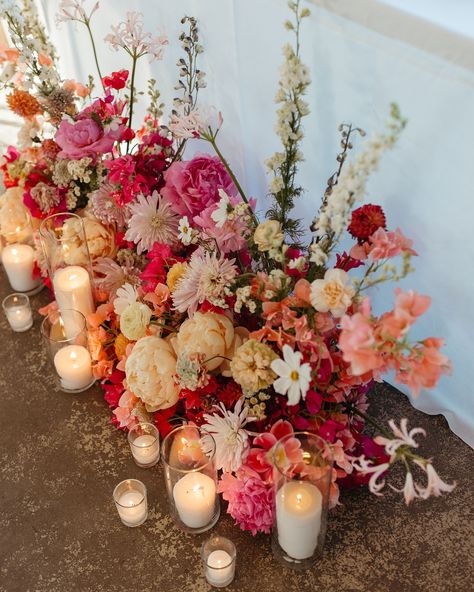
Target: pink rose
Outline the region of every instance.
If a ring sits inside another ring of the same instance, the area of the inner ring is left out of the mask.
[[[218,157],[213,157],[204,154],[197,156],[190,161],[173,163],[164,174],[165,184],[160,193],[171,202],[175,211],[180,215],[192,218],[220,201],[218,190],[222,189],[229,195],[236,195],[237,191],[228,173]]]
[[[55,137],[55,141],[63,149],[59,154],[60,157],[77,159],[89,156],[94,156],[111,152],[115,141],[121,137],[123,129],[123,125],[117,125],[115,129],[110,128],[107,132],[97,123],[91,119],[82,119],[72,123],[67,120],[63,120],[60,125]]]

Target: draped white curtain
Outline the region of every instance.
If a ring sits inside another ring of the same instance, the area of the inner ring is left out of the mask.
[[[404,0],[357,0],[314,0],[311,18],[304,21],[302,53],[314,76],[309,98],[312,113],[305,123],[304,162],[299,179],[307,189],[298,206],[298,214],[308,225],[319,204],[328,176],[333,172],[338,148],[337,124],[350,120],[370,132],[381,130],[391,101],[396,100],[410,123],[394,151],[387,155],[370,185],[368,198],[385,206],[390,228],[400,227],[414,242],[420,257],[415,261],[417,272],[402,285],[433,296],[433,306],[419,324],[414,336],[438,335],[447,338],[446,352],[454,362],[454,376],[442,379],[435,392],[421,394],[413,405],[429,413],[443,413],[454,431],[474,447],[474,410],[470,372],[474,315],[472,311],[474,244],[473,237],[474,195],[473,138],[474,122],[474,67],[471,68],[474,43],[464,28],[458,36],[424,22],[422,18],[412,19],[388,5],[404,4]],[[287,18],[286,0],[134,0],[101,0],[101,9],[93,21],[103,73],[129,67],[125,55],[111,51],[102,41],[111,25],[122,19],[128,9],[143,11],[148,28],[166,33],[171,41],[164,60],[150,64],[142,59],[138,86],[151,76],[157,79],[164,99],[169,106],[177,74],[179,19],[185,14],[197,16],[205,49],[201,65],[207,74],[208,88],[202,92],[202,100],[222,110],[225,122],[220,137],[223,149],[250,195],[257,197],[261,211],[265,211],[266,180],[262,161],[279,147],[273,129],[275,121],[273,98],[277,83],[282,43],[290,38],[281,23]],[[64,76],[84,81],[95,68],[85,32],[72,26],[53,24],[58,0],[40,0],[52,38],[61,54]],[[384,286],[373,294],[376,310],[388,309],[393,299],[393,287]],[[188,152],[208,149],[205,145],[193,144]],[[462,9],[463,0],[453,0],[448,4]]]

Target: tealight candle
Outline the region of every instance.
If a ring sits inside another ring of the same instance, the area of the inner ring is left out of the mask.
[[[80,311],[87,318],[88,315],[94,312],[94,304],[91,283],[89,273],[83,267],[77,266],[69,266],[57,270],[53,279],[53,286],[56,299],[60,312],[69,309]],[[64,320],[66,336],[72,337],[77,328],[72,320],[65,317]]]
[[[278,491],[276,497],[276,512],[278,535],[278,541],[282,549],[293,559],[301,560],[311,557],[316,549],[321,523],[323,497],[319,489],[310,482],[300,481],[292,481],[284,484]]]
[[[205,576],[207,580],[213,587],[222,588],[229,585],[234,579],[236,563],[236,549],[234,544],[230,540],[220,536],[216,535],[204,542],[201,549],[201,558],[203,563]]]
[[[33,278],[33,272],[35,261],[35,255],[34,250],[30,245],[24,244],[12,244],[7,246],[3,249],[2,256],[2,260],[8,279],[13,290],[20,292],[28,292],[37,289],[42,280]]]
[[[117,510],[123,524],[129,527],[133,527],[138,526],[144,523],[147,517],[147,498],[146,489],[143,483],[134,479],[130,479],[121,482],[116,486],[113,495]]]
[[[69,345],[58,350],[54,357],[54,364],[61,380],[61,386],[66,390],[72,391],[77,390],[84,389],[93,382],[92,363],[90,354],[86,347],[79,345]]]
[[[191,528],[201,528],[208,524],[211,520],[215,511],[215,506],[216,488],[214,480],[202,473],[196,472],[190,472],[183,477],[174,485],[173,492],[173,496],[178,513],[180,518],[184,524]]]
[[[150,423],[141,423],[130,430],[128,434],[128,439],[134,460],[138,466],[145,467],[149,467],[153,466],[158,462],[160,454],[159,441],[159,433],[156,427]]]
[[[18,332],[22,332],[31,328],[33,324],[33,317],[28,296],[24,294],[12,294],[6,297],[3,302],[3,306],[5,314],[13,331]]]

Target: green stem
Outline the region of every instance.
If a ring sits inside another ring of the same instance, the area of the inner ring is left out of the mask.
[[[131,80],[130,99],[129,116],[128,127],[131,128],[132,124],[133,114],[134,92],[134,82],[135,78],[136,66],[138,59],[137,55],[134,53],[132,56],[133,61],[132,70]]]
[[[368,415],[357,408],[356,406],[351,407],[351,411],[362,418],[369,423],[378,430],[381,434],[390,439],[393,439],[393,434],[392,434],[378,423],[378,422]]]
[[[85,24],[88,31],[93,51],[94,58],[97,70],[100,80],[104,92],[105,94],[105,88],[102,75],[99,64],[98,59],[95,43],[90,25],[90,22],[91,21],[88,20],[84,21],[84,25]]]

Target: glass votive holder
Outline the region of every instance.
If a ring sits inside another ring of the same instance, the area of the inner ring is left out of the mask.
[[[123,524],[129,527],[135,527],[139,526],[145,522],[148,514],[147,503],[147,493],[145,485],[141,481],[134,479],[128,479],[119,483],[115,488],[113,494],[113,498],[120,518]]]
[[[161,453],[164,469],[164,474],[172,516],[176,524],[185,532],[197,534],[207,531],[215,525],[220,515],[220,505],[217,493],[217,472],[215,464],[215,442],[211,435],[192,425],[183,425],[176,428],[166,435],[162,443]]]
[[[29,299],[26,294],[14,293],[6,297],[2,303],[3,309],[8,320],[12,330],[16,332],[23,332],[29,330],[33,324],[33,318]]]
[[[41,332],[48,351],[48,355],[55,370],[56,381],[60,389],[69,393],[80,393],[90,388],[95,382],[92,370],[92,360],[89,350],[85,315],[75,310],[51,311],[43,321],[41,327]]]
[[[142,468],[147,468],[156,465],[160,457],[159,432],[157,428],[152,423],[140,423],[128,432],[128,440],[135,463]]]
[[[236,561],[236,547],[229,539],[216,535],[204,542],[201,548],[201,557],[206,579],[211,586],[221,588],[228,586],[233,580],[235,575]]]
[[[329,494],[332,476],[333,456],[329,446],[323,439],[309,432],[296,432],[285,436],[276,443],[273,450],[275,510],[275,519],[272,535],[272,547],[275,558],[281,563],[295,570],[303,570],[310,569],[323,552],[329,503]],[[291,451],[291,463],[288,459]]]

